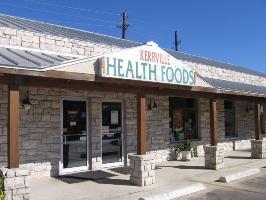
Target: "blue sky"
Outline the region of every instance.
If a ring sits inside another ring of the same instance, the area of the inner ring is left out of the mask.
[[[0,12],[7,14],[19,16],[86,30],[118,37],[121,37],[121,30],[115,26],[122,22],[120,13],[127,10],[129,26],[126,38],[135,41],[144,42],[152,40],[158,43],[161,47],[170,49],[174,47],[173,43],[174,39],[174,31],[178,30],[181,41],[180,51],[196,55],[226,62],[238,65],[258,71],[266,73],[266,1],[262,0],[166,0],[162,1],[148,0],[136,0],[132,1],[120,0],[99,0],[95,1],[81,0],[70,1],[64,0],[0,0]]]

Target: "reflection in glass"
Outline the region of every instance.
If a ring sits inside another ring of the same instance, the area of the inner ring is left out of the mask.
[[[198,133],[197,128],[198,124],[197,115],[197,103],[196,99],[188,98],[169,97],[169,117],[170,137],[170,141],[173,142],[187,140],[194,139],[198,139]]]
[[[86,123],[87,119],[86,118],[86,102],[78,101],[70,101],[64,100],[63,103],[63,136],[62,134],[63,140],[63,168],[69,168],[85,166],[87,165],[87,137],[86,128],[87,130]]]
[[[109,163],[118,162],[122,161],[122,137],[121,110],[121,103],[113,102],[103,102],[102,105],[102,157],[103,163]]]

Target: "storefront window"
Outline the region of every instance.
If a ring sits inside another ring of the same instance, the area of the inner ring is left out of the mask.
[[[224,100],[224,110],[225,126],[225,136],[228,137],[236,137],[237,135],[235,125],[235,105],[233,101]]]
[[[123,144],[122,139],[122,104],[119,102],[103,102],[102,105],[102,163],[105,164],[110,163],[121,162],[122,160],[122,148]]]
[[[265,105],[262,106],[261,119],[261,128],[262,134],[266,134],[266,109],[265,111],[266,107]]]
[[[198,139],[197,122],[197,106],[196,99],[189,98],[185,98],[169,97],[169,112],[170,138],[171,142],[182,141],[188,139]]]

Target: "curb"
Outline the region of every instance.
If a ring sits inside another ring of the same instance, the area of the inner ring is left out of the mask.
[[[144,197],[139,198],[139,200],[168,200],[176,198],[196,192],[206,189],[205,185],[204,185],[200,183],[195,183],[197,184],[193,184],[190,186],[185,187],[174,190],[169,192],[163,193],[156,195],[152,196]]]
[[[244,170],[244,171],[237,173],[225,176],[220,177],[218,181],[221,182],[228,183],[232,181],[240,179],[246,177],[256,174],[261,172],[259,168],[254,168],[252,169]]]

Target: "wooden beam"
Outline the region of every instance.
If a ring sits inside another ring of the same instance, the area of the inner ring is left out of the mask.
[[[11,168],[18,168],[19,166],[19,153],[18,142],[19,122],[19,89],[18,85],[13,82],[13,84],[9,84],[8,91],[8,167]]]
[[[261,104],[257,102],[255,102],[255,138],[256,140],[260,140],[262,139],[261,130]]]
[[[140,155],[145,155],[147,150],[146,125],[146,98],[144,95],[140,94],[138,94],[137,97],[137,154]]]
[[[217,146],[217,100],[215,99],[210,99],[210,134],[211,142],[211,146]]]
[[[12,75],[4,74],[0,76],[0,84],[12,83],[15,76],[19,81],[19,85],[30,86],[39,87],[37,86],[43,87],[75,89],[85,89],[101,91],[106,92],[118,92],[135,94],[141,91],[147,95],[168,96],[172,96],[192,98],[200,97],[204,98],[229,99],[231,100],[250,101],[252,102],[257,101],[261,103],[266,103],[266,97],[250,96],[243,96],[239,94],[232,94],[214,93],[210,91],[198,91],[185,89],[184,87],[176,87],[162,88],[161,84],[149,85],[151,86],[136,84],[132,85],[125,82],[99,82],[79,80],[72,80],[57,78],[38,77],[30,76]]]

